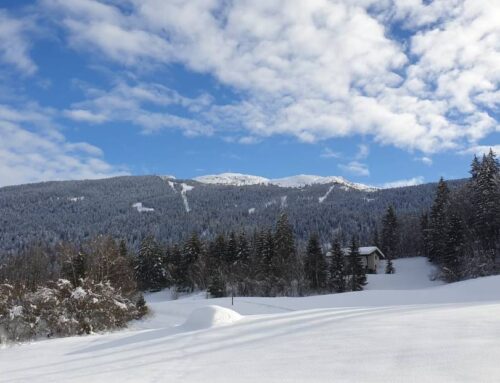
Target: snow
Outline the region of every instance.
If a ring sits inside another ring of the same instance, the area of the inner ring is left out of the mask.
[[[191,313],[182,326],[184,330],[194,331],[195,330],[205,329],[234,323],[240,320],[242,316],[236,312],[230,309],[215,305],[210,305],[196,309]]]
[[[13,306],[9,311],[9,316],[11,320],[17,317],[18,317],[22,316],[23,312],[23,307],[21,306]]]
[[[189,206],[189,205],[187,197],[187,192],[188,192],[194,189],[194,187],[190,185],[183,183],[181,183],[181,197],[182,197],[186,212],[189,213],[191,210]]]
[[[85,298],[87,294],[81,287],[78,287],[72,292],[71,297],[77,300],[79,300]]]
[[[85,197],[84,196],[81,196],[77,197],[68,197],[68,200],[72,202],[76,202],[84,200]]]
[[[331,186],[326,193],[322,196],[318,198],[318,200],[320,204],[324,202],[324,201],[332,191],[334,188],[334,186]]]
[[[500,275],[450,284],[428,280],[434,269],[423,257],[394,260],[396,275],[369,275],[366,291],[296,298],[266,298],[236,297],[232,307],[230,298],[206,299],[203,292],[173,300],[169,290],[146,295],[152,314],[148,319],[134,322],[127,330],[107,334],[41,341],[0,350],[0,382],[154,382],[163,381],[239,383],[246,382],[497,382],[500,375],[500,320]]]
[[[223,173],[215,175],[209,175],[201,176],[194,178],[194,180],[201,183],[212,184],[216,184],[238,186],[243,186],[261,184],[268,184],[269,180],[263,177],[248,175],[237,173]]]
[[[154,208],[150,208],[144,207],[142,203],[140,202],[136,202],[138,203],[135,203],[131,206],[134,208],[139,212],[141,213],[144,212],[153,212],[154,210]]]
[[[241,174],[239,173],[220,173],[222,174],[207,175],[194,178],[195,181],[208,184],[216,184],[238,186],[244,186],[261,184],[262,185],[273,185],[281,187],[294,188],[301,188],[315,184],[335,184],[340,185],[348,190],[353,189],[365,191],[374,191],[378,189],[363,184],[350,182],[342,177],[336,176],[331,176],[303,175],[305,174],[275,179],[270,179],[258,176]]]
[[[282,208],[286,208],[287,206],[287,196],[285,195],[280,198],[280,207]]]

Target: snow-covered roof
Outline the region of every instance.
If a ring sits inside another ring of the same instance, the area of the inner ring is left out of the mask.
[[[359,254],[362,256],[367,256],[372,254],[373,252],[378,251],[382,258],[385,258],[385,256],[379,248],[375,246],[365,246],[363,247],[359,247]],[[344,254],[344,255],[348,256],[350,253],[350,248],[343,248],[342,250]]]

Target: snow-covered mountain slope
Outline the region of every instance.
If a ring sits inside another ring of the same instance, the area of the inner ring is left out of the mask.
[[[42,341],[0,350],[0,382],[154,382],[163,381],[239,383],[248,382],[497,382],[500,375],[498,356],[500,352],[500,275],[445,285],[430,281],[427,276],[433,272],[424,259],[395,260],[396,275],[369,275],[368,291],[297,298],[236,298],[233,307],[229,298],[205,299],[203,293],[171,301],[167,291],[149,295],[147,299],[153,313],[149,319],[136,322],[127,330],[109,334]],[[406,287],[402,281],[411,274],[412,282]]]
[[[237,186],[241,186],[261,184],[268,184],[269,180],[263,177],[248,175],[237,173],[223,173],[215,175],[207,175],[201,176],[194,178],[194,180],[201,183],[212,184],[216,184]]]
[[[287,188],[301,188],[309,185],[318,184],[337,184],[344,187],[359,190],[370,191],[377,190],[373,187],[362,184],[350,182],[342,177],[336,176],[328,176],[304,175],[304,174],[276,179],[268,179],[263,177],[236,173],[221,173],[223,174],[207,175],[194,178],[195,181],[208,184],[215,184],[239,186],[254,185],[269,185],[269,184]]]

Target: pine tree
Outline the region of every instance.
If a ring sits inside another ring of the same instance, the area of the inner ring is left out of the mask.
[[[182,257],[181,268],[186,276],[184,281],[183,288],[188,291],[193,291],[196,287],[200,287],[198,282],[202,279],[201,275],[201,271],[197,268],[197,263],[202,253],[202,245],[200,239],[196,233],[192,233],[191,237],[185,242],[182,253]]]
[[[279,218],[276,226],[275,243],[275,249],[274,266],[275,276],[277,280],[278,288],[282,292],[291,285],[292,280],[296,277],[294,273],[296,259],[296,253],[294,237],[291,225],[289,223],[286,213],[282,213]]]
[[[338,239],[332,242],[331,251],[331,256],[329,278],[329,286],[333,292],[341,293],[346,291],[346,275],[344,254],[343,254],[340,243]]]
[[[166,286],[167,272],[163,264],[161,249],[152,236],[147,236],[142,242],[137,256],[135,270],[135,275],[138,286],[142,290],[156,291]]]
[[[364,285],[366,285],[366,277],[365,268],[363,267],[358,245],[355,237],[353,237],[351,241],[351,245],[349,249],[348,260],[349,286],[352,291],[358,291],[362,290]]]
[[[276,251],[274,235],[269,229],[265,235],[260,268],[260,278],[262,282],[262,286],[265,292],[263,293],[266,295],[275,295],[276,293],[277,274],[276,257]]]
[[[483,249],[491,253],[492,260],[495,260],[496,249],[500,236],[500,165],[494,153],[490,148],[488,155],[483,156],[483,159],[477,172],[475,179],[473,179],[475,193],[474,204],[474,223],[477,234]]]
[[[420,251],[419,249],[420,254],[426,257],[429,257],[429,221],[428,214],[429,213],[425,212],[421,214],[420,223],[420,232],[419,245]]]
[[[449,190],[447,185],[443,178],[441,178],[438,184],[435,200],[431,209],[429,227],[429,258],[430,260],[439,264],[441,263],[446,251],[447,214],[449,203]]]
[[[244,232],[241,232],[238,237],[237,256],[236,262],[234,270],[237,287],[237,295],[249,295],[250,293],[251,276],[250,273],[250,249],[249,245],[248,240]]]
[[[444,256],[442,260],[442,269],[443,279],[449,282],[454,282],[460,280],[462,276],[462,266],[465,246],[464,227],[461,218],[454,209],[450,209],[447,231],[446,232],[446,244]]]
[[[387,209],[382,221],[382,250],[388,259],[392,259],[396,257],[396,253],[398,244],[398,224],[396,215],[394,209],[391,204]]]
[[[392,259],[390,258],[388,258],[387,261],[385,271],[386,274],[393,274],[395,273],[395,269],[393,265]]]
[[[311,288],[317,291],[325,288],[327,280],[327,271],[328,267],[325,256],[321,248],[318,235],[316,234],[312,234],[309,239],[304,267],[306,278],[309,282]]]
[[[380,237],[377,226],[375,226],[373,230],[372,237],[372,244],[380,249],[382,249],[382,246],[380,242]]]
[[[222,297],[226,296],[226,287],[224,279],[220,272],[217,272],[212,275],[211,274],[209,281],[208,288],[207,290],[211,297],[216,298]]]

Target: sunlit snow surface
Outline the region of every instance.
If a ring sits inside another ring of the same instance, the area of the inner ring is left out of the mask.
[[[396,275],[370,275],[367,290],[362,292],[295,298],[236,298],[232,307],[229,298],[207,300],[201,293],[171,301],[168,290],[147,296],[153,314],[146,320],[134,322],[127,330],[110,334],[41,341],[0,350],[0,382],[276,382],[500,382],[500,277],[489,277],[446,285],[429,280],[432,270],[423,258],[395,260]]]

